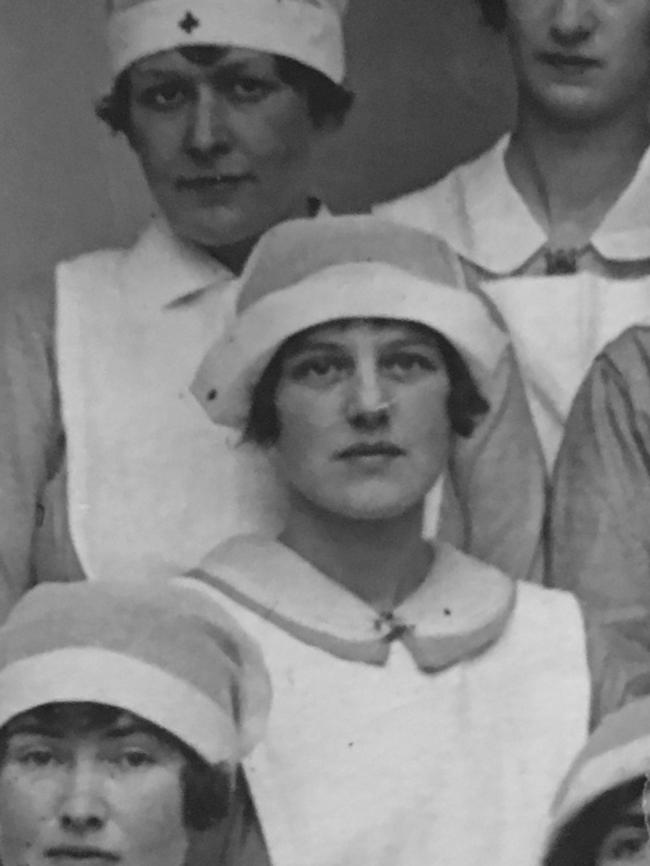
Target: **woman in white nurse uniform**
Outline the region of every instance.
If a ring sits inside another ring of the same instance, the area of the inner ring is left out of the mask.
[[[391,226],[367,217],[342,217],[319,223],[300,220],[274,228],[261,242],[244,273],[237,318],[206,356],[192,388],[213,421],[233,427],[268,454],[288,490],[289,510],[285,529],[277,540],[242,535],[217,546],[192,574],[259,641],[271,673],[274,697],[267,738],[245,769],[269,858],[277,866],[413,866],[442,862],[451,866],[535,864],[553,792],[585,737],[589,720],[622,700],[634,668],[605,669],[603,643],[586,629],[576,600],[569,594],[518,581],[446,544],[423,540],[421,530],[426,494],[443,476],[456,439],[471,438],[489,402],[493,376],[508,342],[479,296],[459,289],[446,245],[436,240],[433,257],[421,255],[431,237],[403,228],[399,247],[385,244]]]
[[[324,136],[341,124],[352,98],[343,85],[345,70],[342,22],[347,0],[115,0],[109,4],[108,32],[115,87],[98,112],[115,129],[124,132],[140,162],[161,212],[131,249],[96,252],[59,266],[55,282],[0,297],[0,619],[31,581],[79,577],[78,555],[87,576],[109,578],[120,573],[180,572],[194,565],[217,538],[252,529],[274,533],[282,525],[283,499],[263,454],[237,444],[233,431],[208,424],[186,389],[203,354],[233,310],[237,276],[257,238],[278,221],[317,212],[309,170]],[[507,358],[500,368],[500,395],[467,452],[459,451],[454,469],[466,505],[451,534],[461,545],[521,577],[530,574],[540,533],[545,481],[517,372]],[[505,464],[518,480],[497,493],[494,481],[496,468]],[[65,463],[73,549],[69,542],[63,469]]]
[[[627,327],[650,315],[650,172],[648,106],[650,87],[650,1],[636,0],[478,0],[489,23],[507,34],[517,84],[518,108],[514,129],[486,153],[458,168],[436,184],[376,209],[377,213],[443,236],[455,249],[503,313],[512,334],[548,463],[552,466],[575,391],[598,351]]]
[[[0,313],[0,393],[3,405],[0,423],[0,619],[31,580],[66,579],[78,574],[67,540],[66,494],[62,481],[65,456],[72,542],[85,572],[92,577],[188,568],[204,553],[216,533],[225,536],[242,527],[278,527],[277,495],[265,464],[232,447],[232,436],[205,423],[185,387],[219,326],[233,310],[236,277],[260,234],[278,221],[317,212],[309,168],[322,139],[342,122],[353,98],[343,85],[345,70],[342,23],[346,0],[290,0],[109,0],[107,32],[113,91],[97,106],[100,117],[125,136],[141,165],[159,210],[131,249],[98,251],[59,265],[54,279],[3,298]]]

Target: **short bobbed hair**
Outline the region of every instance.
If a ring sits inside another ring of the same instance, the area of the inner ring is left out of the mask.
[[[610,829],[616,824],[618,818],[642,798],[646,781],[645,777],[640,776],[608,791],[582,809],[559,833],[545,859],[543,866],[597,866],[598,855]]]
[[[335,83],[322,73],[296,60],[273,54],[279,78],[305,97],[310,118],[317,129],[327,125],[340,126],[354,103],[354,94],[341,85]],[[110,93],[99,100],[95,108],[96,114],[114,133],[124,133],[128,139],[131,133],[131,88],[129,67],[117,77]],[[219,46],[198,45],[177,48],[181,55],[190,62],[199,65],[212,65],[225,50]]]
[[[252,391],[249,413],[242,440],[268,449],[278,440],[280,433],[280,423],[276,402],[277,392],[285,361],[293,352],[298,343],[311,333],[329,325],[344,325],[356,320],[340,320],[317,325],[288,338],[275,353]],[[480,391],[463,357],[447,338],[427,326],[409,322],[410,326],[427,339],[433,338],[442,356],[449,379],[450,387],[447,404],[450,425],[453,432],[460,437],[469,437],[484,414],[489,411],[489,404]],[[364,320],[380,326],[385,325],[405,324],[400,320],[371,320]]]
[[[184,823],[187,828],[198,831],[204,831],[215,825],[227,815],[235,782],[235,768],[225,763],[211,766],[193,749],[169,732],[135,714],[131,713],[141,723],[143,728],[180,753],[184,761],[181,778]],[[0,730],[0,765],[4,762],[9,738],[27,723],[45,731],[51,730],[60,732],[73,716],[75,730],[85,734],[105,728],[115,723],[119,716],[129,711],[110,705],[86,702],[75,703],[63,702],[41,705],[13,717]]]

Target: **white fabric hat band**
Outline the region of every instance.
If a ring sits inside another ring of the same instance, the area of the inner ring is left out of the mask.
[[[96,647],[72,647],[27,657],[11,664],[0,671],[0,727],[13,717],[47,703],[88,702],[111,705],[132,713],[164,729],[192,748],[211,765],[224,761],[235,763],[241,756],[233,721],[209,698],[191,685],[159,668],[131,656]]]
[[[108,24],[108,44],[112,70],[116,76],[138,59],[185,45],[210,44],[241,47],[289,57],[321,72],[336,83],[341,83],[345,75],[345,62],[343,28],[340,15],[324,1],[310,2],[303,0],[177,0],[149,0],[110,14]]]
[[[207,354],[192,389],[213,422],[241,428],[248,415],[251,389],[276,351],[286,339],[311,327],[340,319],[363,318],[380,318],[414,322],[438,331],[450,340],[465,358],[479,382],[493,372],[507,344],[507,339],[490,317],[480,300],[470,292],[436,285],[385,263],[336,264],[286,289],[273,292],[240,314],[239,323]]]

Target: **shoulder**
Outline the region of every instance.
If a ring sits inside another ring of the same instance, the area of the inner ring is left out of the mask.
[[[570,592],[565,590],[546,587],[526,581],[522,581],[517,584],[517,598],[516,613],[521,616],[531,617],[536,621],[542,623],[547,617],[553,618],[557,615],[561,615],[565,622],[571,622],[579,627],[580,633],[584,637],[584,623],[580,606],[575,596]]]
[[[449,216],[463,210],[463,185],[462,181],[463,167],[453,170],[445,177],[428,186],[391,201],[381,203],[373,207],[373,215],[395,222],[399,222],[432,234],[439,234],[441,225]]]
[[[603,349],[596,360],[596,368],[606,368],[615,374],[631,384],[638,384],[642,378],[647,386],[650,367],[650,323],[631,326]]]
[[[578,393],[567,424],[567,437],[573,423],[580,422],[585,411],[589,412],[589,419],[598,422],[607,418],[607,409],[615,406],[617,410],[617,424],[625,417],[638,419],[641,415],[647,415],[650,422],[650,325],[634,325],[624,332],[601,351],[593,363]]]
[[[56,268],[56,280],[58,284],[68,281],[72,275],[76,278],[85,276],[90,278],[111,273],[116,266],[123,261],[132,248],[109,248],[88,252],[71,259],[61,261]]]
[[[474,188],[490,167],[496,151],[503,146],[500,140],[496,145],[483,152],[479,156],[453,168],[449,173],[430,185],[393,200],[375,205],[372,210],[375,215],[396,222],[400,222],[431,233],[445,235],[450,220],[465,220],[468,208],[467,191]]]

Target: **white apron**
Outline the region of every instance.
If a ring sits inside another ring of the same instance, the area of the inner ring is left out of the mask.
[[[520,583],[514,613],[498,624],[496,642],[477,654],[474,644],[463,657],[462,627],[457,635],[448,623],[490,621],[490,605],[495,605],[494,622],[504,613],[492,587],[495,571],[449,548],[442,550],[440,580],[446,587],[437,598],[433,583],[421,601],[421,624],[415,611],[417,593],[396,611],[399,617],[415,623],[415,643],[420,629],[453,653],[446,668],[429,672],[419,668],[405,642],[382,643],[388,660],[366,663],[373,655],[369,642],[377,642],[376,612],[335,586],[304,582],[289,557],[278,573],[276,555],[262,544],[257,556],[258,587],[253,586],[249,556],[215,551],[195,575],[210,574],[205,592],[217,592],[219,601],[260,644],[271,673],[274,699],[267,736],[244,765],[273,866],[417,866],[440,863],[450,866],[536,866],[552,797],[571,760],[586,738],[590,693],[582,619],[573,596]],[[299,635],[320,634],[320,647],[301,640]],[[458,600],[464,573],[469,596]],[[286,629],[271,618],[295,619]],[[296,622],[300,607],[305,611],[303,622]],[[340,656],[357,652],[357,659]]]
[[[485,281],[482,288],[495,302],[508,324],[520,365],[532,412],[538,430],[548,466],[552,467],[562,438],[564,426],[576,392],[595,357],[604,346],[628,327],[650,317],[650,277],[617,281],[587,271],[576,274],[541,277],[520,277]]]
[[[187,389],[204,354],[234,309],[236,283],[213,261],[188,252],[161,223],[153,223],[132,250],[94,253],[58,267],[57,278],[57,355],[67,447],[70,529],[80,561],[90,579],[184,573],[220,540],[238,532],[253,530],[275,534],[282,525],[283,498],[261,450],[240,447],[237,432],[212,425]]]

